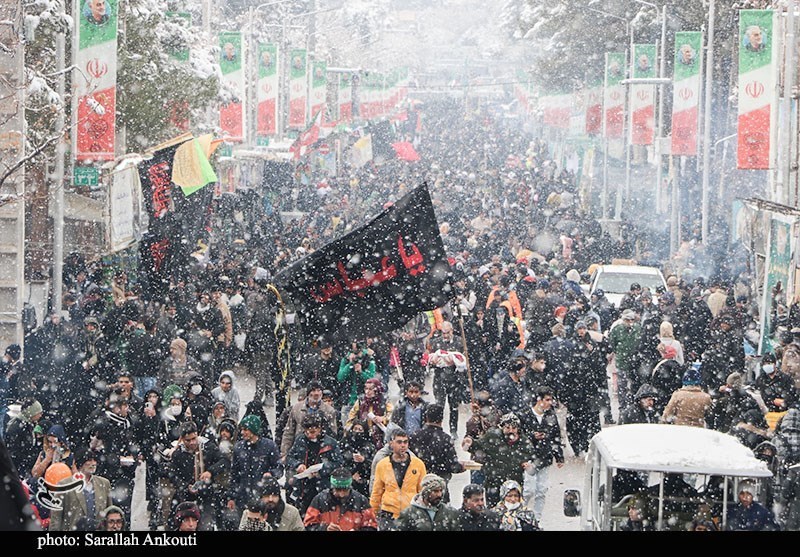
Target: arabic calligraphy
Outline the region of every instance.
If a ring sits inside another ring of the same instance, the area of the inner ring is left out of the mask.
[[[326,303],[338,296],[348,293],[353,293],[357,296],[364,297],[368,289],[395,278],[398,274],[398,266],[392,263],[389,256],[384,256],[380,263],[380,270],[363,269],[359,271],[348,271],[346,265],[339,260],[336,265],[339,276],[320,285],[312,286],[309,290],[311,297],[319,303]],[[399,256],[403,266],[411,276],[416,276],[426,270],[423,256],[418,246],[413,242],[408,242],[408,249],[402,235],[398,235],[397,243]]]

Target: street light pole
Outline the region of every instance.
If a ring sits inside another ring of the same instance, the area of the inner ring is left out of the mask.
[[[662,169],[661,141],[663,132],[663,126],[664,88],[659,88],[658,115],[655,137],[654,152],[654,159],[656,163],[655,206],[656,214],[661,214],[661,191]],[[666,13],[667,5],[663,4],[661,14],[661,28],[660,51],[659,78],[665,78],[666,44]],[[644,0],[634,0],[635,2],[652,7],[658,11],[658,6]]]
[[[792,98],[795,79],[795,56],[796,50],[794,20],[795,0],[788,0],[787,4],[785,44],[784,75],[783,97],[780,109],[782,127],[779,128],[777,187],[777,202],[788,205],[791,203],[790,181],[792,160],[791,117]]]
[[[711,137],[711,120],[714,55],[713,51],[714,39],[715,0],[709,0],[709,16],[707,46],[704,121],[703,158],[702,187],[702,214],[702,243],[707,246],[709,230],[709,193]]]
[[[606,114],[606,108],[604,103],[602,116],[603,120],[604,140],[603,174],[602,211],[602,216],[603,220],[607,220],[608,210],[608,155],[609,143],[607,135]],[[586,6],[585,9],[592,12],[621,21],[625,24],[625,36],[628,37],[630,25],[627,20],[614,14]],[[617,194],[615,206],[615,219],[619,221],[621,212],[621,205],[620,188],[618,184],[616,191]]]

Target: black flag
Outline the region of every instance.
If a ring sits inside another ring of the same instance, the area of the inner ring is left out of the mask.
[[[366,225],[314,252],[279,273],[275,280],[289,295],[303,319],[307,335],[327,334],[344,339],[355,339],[391,331],[402,326],[421,311],[430,310],[443,306],[454,294],[449,282],[450,267],[447,260],[427,186],[423,184],[381,213]]]

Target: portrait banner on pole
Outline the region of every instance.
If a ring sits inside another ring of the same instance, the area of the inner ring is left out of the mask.
[[[696,156],[697,152],[701,79],[702,75],[702,33],[695,31],[676,32],[675,41],[673,102],[671,144],[671,155]]]

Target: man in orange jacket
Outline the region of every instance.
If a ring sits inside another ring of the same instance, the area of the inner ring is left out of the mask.
[[[395,521],[402,510],[409,506],[414,496],[421,491],[422,479],[426,474],[425,464],[418,458],[409,454],[408,449],[409,437],[403,429],[394,429],[391,435],[390,447],[393,453],[379,461],[376,467],[373,487],[370,499],[370,504],[377,517],[379,530],[393,530]]]

